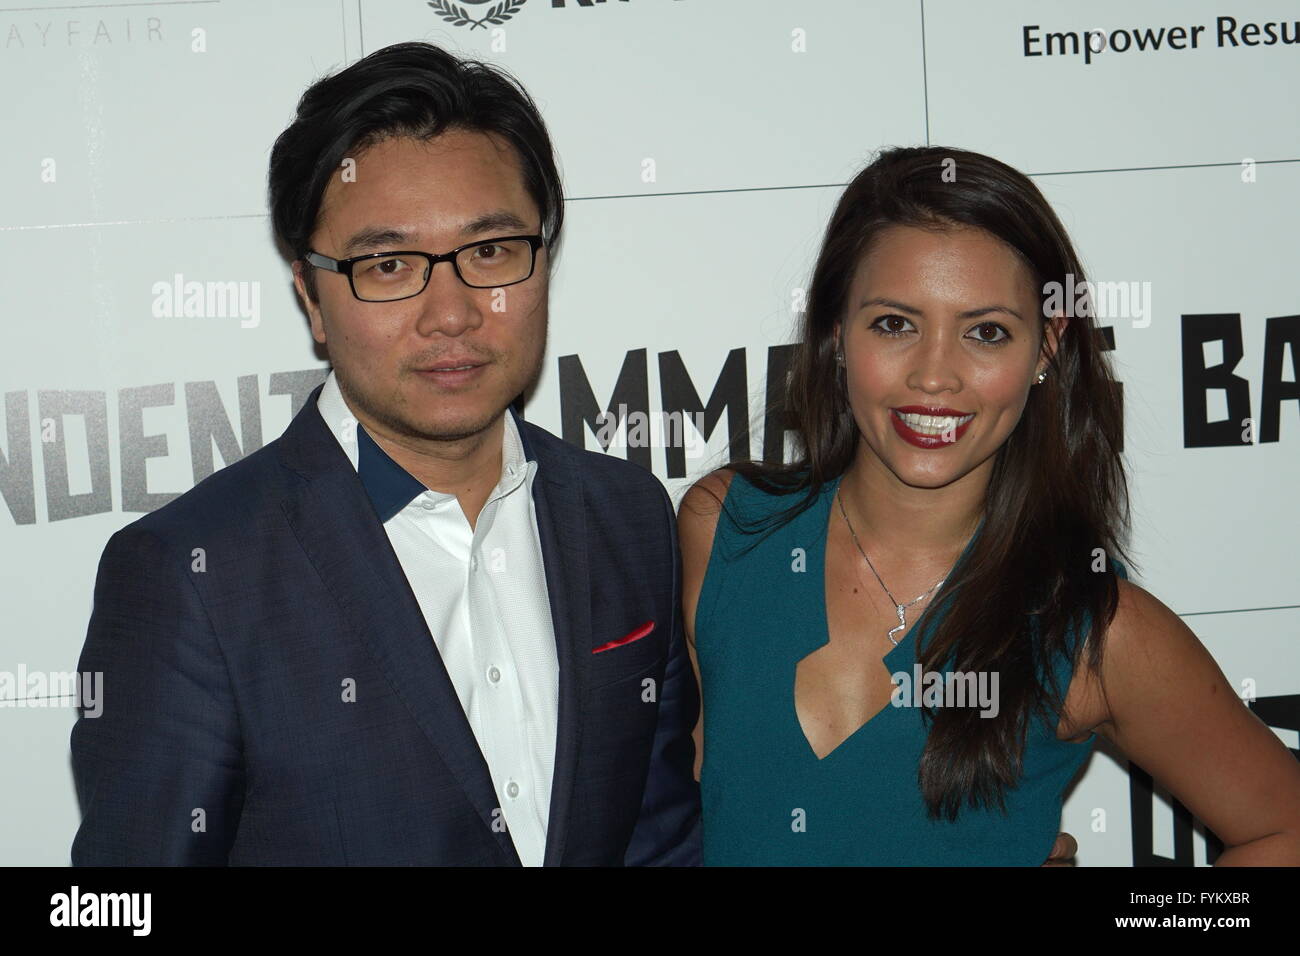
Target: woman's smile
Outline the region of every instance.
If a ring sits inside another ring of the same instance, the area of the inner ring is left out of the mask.
[[[895,430],[900,437],[917,447],[929,449],[946,447],[960,440],[975,417],[974,413],[964,414],[948,408],[932,409],[923,406],[911,405],[890,409],[890,418]]]

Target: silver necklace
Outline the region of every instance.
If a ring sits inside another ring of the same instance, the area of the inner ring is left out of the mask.
[[[841,490],[837,489],[836,497],[842,515],[850,532],[853,542],[893,604],[895,608],[900,623],[888,631],[887,635],[893,645],[897,648],[899,642],[894,638],[894,634],[905,629],[907,625],[905,615],[906,609],[922,600],[943,584],[946,577],[938,582],[925,592],[906,604],[900,604],[887,587],[870,561],[860,543],[846,512],[842,498]]]

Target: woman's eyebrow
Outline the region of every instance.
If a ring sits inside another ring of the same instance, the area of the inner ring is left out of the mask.
[[[957,317],[961,319],[980,317],[987,314],[999,312],[1008,314],[1023,322],[1023,316],[1017,311],[1007,306],[1001,305],[991,305],[983,307],[969,310],[958,313]]]
[[[875,297],[864,300],[858,308],[863,309],[873,305],[879,305],[905,312],[919,316],[923,314],[922,310],[915,307],[904,304],[895,300],[882,297]]]
[[[956,314],[956,318],[961,319],[977,318],[987,314],[1000,312],[1008,314],[1023,322],[1023,315],[1017,311],[1007,306],[995,304],[963,311]],[[875,305],[887,307],[918,316],[923,316],[923,310],[886,297],[873,297],[863,301],[858,308],[863,309]]]

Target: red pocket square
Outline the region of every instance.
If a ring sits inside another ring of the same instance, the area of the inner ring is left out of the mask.
[[[633,630],[623,637],[606,643],[593,649],[593,653],[598,653],[610,650],[641,639],[651,633],[655,627],[655,622],[651,620]]]

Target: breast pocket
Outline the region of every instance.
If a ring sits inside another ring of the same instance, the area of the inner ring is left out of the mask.
[[[662,662],[667,652],[668,628],[650,618],[622,626],[596,633],[589,666],[589,687],[596,688],[652,671]]]

